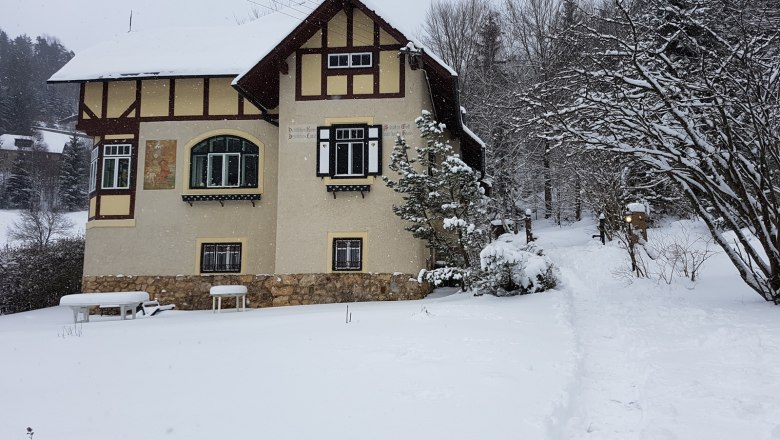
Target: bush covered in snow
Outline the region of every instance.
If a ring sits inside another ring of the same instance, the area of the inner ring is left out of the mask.
[[[455,267],[444,267],[431,270],[421,270],[418,276],[418,282],[422,283],[426,282],[430,283],[436,287],[464,287],[469,274],[468,270]]]
[[[492,294],[498,296],[503,296],[541,292],[555,287],[558,282],[558,271],[549,258],[543,255],[543,251],[535,243],[525,244],[518,234],[504,234],[483,249],[480,254],[481,267],[482,271],[476,284],[479,292]]]

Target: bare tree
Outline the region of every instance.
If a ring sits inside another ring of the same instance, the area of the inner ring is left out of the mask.
[[[41,248],[47,247],[53,239],[60,237],[64,237],[68,235],[73,226],[72,222],[59,211],[41,209],[36,207],[22,211],[20,218],[12,223],[7,236],[12,240],[20,241],[26,244],[31,244]]]
[[[780,130],[780,64],[776,63],[780,46],[780,13],[775,2],[768,0],[646,0],[636,11],[628,1],[613,0],[613,14],[596,15],[573,36],[590,47],[586,57],[539,90],[556,90],[553,100],[540,93],[526,101],[538,107],[550,131],[592,148],[612,151],[640,161],[646,168],[671,179],[679,187],[737,269],[745,282],[765,299],[780,305]],[[561,88],[568,99],[557,101]]]
[[[483,22],[490,9],[488,0],[456,0],[452,2],[438,0],[433,2],[428,12],[422,29],[423,33],[420,37],[423,44],[430,49],[456,70],[459,74],[462,87],[468,84],[469,68],[475,67],[478,51],[478,36]]]

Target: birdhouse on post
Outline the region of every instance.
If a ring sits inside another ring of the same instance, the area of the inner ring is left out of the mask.
[[[648,240],[647,229],[648,214],[645,205],[640,203],[631,203],[627,205],[627,212],[625,220],[633,229],[639,231],[643,239],[646,241]]]

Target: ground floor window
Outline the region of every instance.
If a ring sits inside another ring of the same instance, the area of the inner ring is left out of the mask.
[[[362,271],[362,252],[363,240],[360,238],[335,238],[333,241],[333,271]]]
[[[201,273],[237,273],[241,272],[242,243],[203,243],[201,249]]]

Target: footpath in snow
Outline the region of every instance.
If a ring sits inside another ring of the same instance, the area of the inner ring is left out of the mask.
[[[605,246],[590,238],[596,228],[589,223],[583,222],[573,227],[544,229],[538,232],[541,245],[560,268],[571,303],[571,324],[576,335],[577,357],[574,380],[568,387],[568,404],[557,413],[557,430],[551,438],[561,439],[670,440],[709,439],[780,439],[780,308],[767,303],[743,284],[722,252],[706,263],[701,280],[694,286],[675,282],[671,285],[653,280],[635,280],[629,284],[618,268],[628,266],[628,254],[613,243]]]

